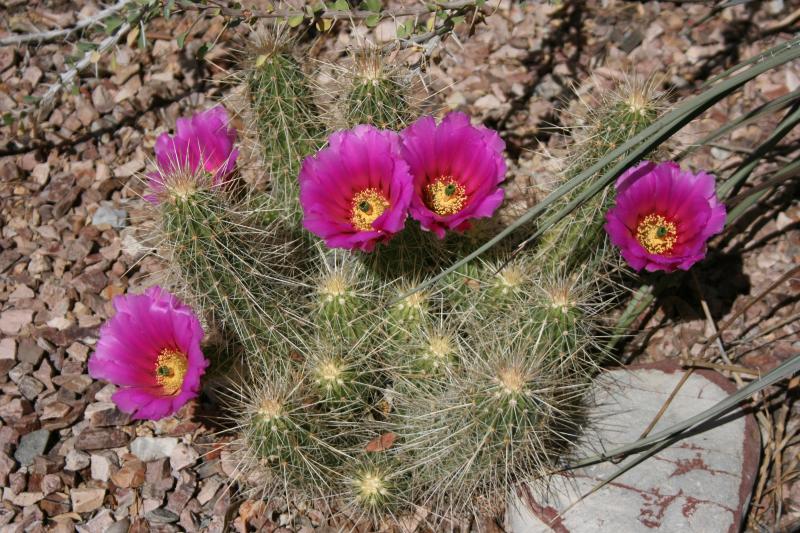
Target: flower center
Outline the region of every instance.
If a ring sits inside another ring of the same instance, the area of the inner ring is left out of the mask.
[[[175,395],[180,391],[188,368],[188,361],[186,357],[182,352],[171,349],[164,349],[159,354],[155,367],[156,380],[162,387],[166,395]]]
[[[638,225],[636,232],[636,239],[649,253],[656,254],[663,254],[671,252],[677,240],[677,229],[675,223],[668,220],[664,216],[653,214],[649,214]]]
[[[425,187],[425,202],[428,207],[437,214],[443,216],[451,215],[457,213],[463,208],[467,198],[465,188],[450,177],[444,177],[436,180]]]
[[[498,372],[497,380],[503,388],[505,393],[509,395],[520,393],[523,389],[525,384],[525,378],[520,369],[512,367],[508,368],[502,369]]]
[[[356,480],[355,484],[358,492],[358,499],[365,504],[374,504],[378,502],[380,498],[388,494],[388,490],[384,481],[380,476],[373,473],[366,473]]]
[[[377,218],[381,216],[390,205],[389,201],[375,188],[368,188],[355,195],[352,200],[351,215],[351,221],[354,227],[361,231],[369,231],[373,230],[372,224]]]

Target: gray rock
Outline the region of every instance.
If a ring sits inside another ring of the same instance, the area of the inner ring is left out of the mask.
[[[192,447],[181,443],[176,446],[171,455],[170,460],[171,466],[173,470],[178,471],[195,463],[199,457],[199,453]]]
[[[127,533],[129,529],[130,525],[130,519],[125,518],[116,522],[108,528],[106,529],[104,533]]]
[[[117,229],[126,227],[127,211],[120,209],[116,209],[105,203],[96,210],[92,218],[92,224],[96,226],[108,225]]]
[[[114,520],[110,510],[108,509],[102,509],[90,520],[84,525],[77,525],[76,530],[80,533],[104,533],[108,531],[110,527],[114,524]]]
[[[14,454],[14,458],[23,466],[28,466],[32,464],[35,457],[44,454],[50,437],[50,431],[42,429],[23,435],[20,439],[17,449]]]
[[[179,516],[172,512],[166,509],[162,508],[156,508],[145,513],[145,518],[150,522],[155,524],[160,523],[170,523],[179,521]]]
[[[141,460],[147,462],[163,458],[170,457],[178,443],[177,438],[171,437],[158,438],[152,437],[137,437],[130,445],[131,452]]]
[[[72,471],[76,471],[81,470],[89,466],[90,462],[90,456],[82,452],[75,450],[70,450],[67,454],[66,459],[65,470]]]
[[[605,531],[629,532],[680,531],[726,532],[739,530],[758,468],[759,434],[753,416],[735,413],[726,415],[724,423],[680,440],[639,464],[588,496],[581,498],[619,469],[621,464],[605,462],[551,477],[545,485],[522,484],[510,502],[507,514],[508,530],[520,533],[567,531],[574,533]],[[683,371],[673,365],[662,364],[631,370],[615,370],[598,379],[595,392],[596,401],[588,416],[595,428],[587,432],[579,444],[575,457],[588,456],[636,441],[655,416],[682,376]],[[731,383],[718,374],[703,371],[694,373],[683,386],[655,427],[653,433],[686,419],[712,406],[736,389]]]
[[[34,366],[38,365],[44,356],[45,350],[40,346],[31,338],[21,339],[19,344],[18,357],[21,362],[27,362]]]
[[[98,480],[106,483],[110,478],[113,472],[115,465],[113,461],[114,452],[99,452],[101,453],[91,455],[91,475],[92,479]]]

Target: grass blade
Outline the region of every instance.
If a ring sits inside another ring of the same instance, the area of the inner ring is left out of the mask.
[[[491,239],[466,256],[438,274],[426,280],[401,297],[401,299],[432,285],[470,261],[478,257],[511,234],[521,226],[539,217],[548,207],[579,186],[620,157],[627,153],[623,158],[590,187],[544,224],[531,238],[527,239],[523,245],[532,240],[567,215],[582,202],[599,191],[614,179],[625,169],[638,160],[684,125],[720,100],[760,74],[800,57],[800,39],[795,39],[786,45],[784,50],[741,73],[712,87],[689,100],[634,137],[629,141],[611,152],[603,159],[560,186],[541,202],[532,208]]]
[[[677,438],[689,430],[710,421],[734,408],[753,394],[762,390],[781,380],[789,377],[800,371],[800,354],[786,361],[764,376],[754,381],[703,412],[638,441],[616,448],[601,454],[584,458],[573,463],[563,470],[569,470],[605,461],[650,447],[645,453],[657,451],[654,445]]]

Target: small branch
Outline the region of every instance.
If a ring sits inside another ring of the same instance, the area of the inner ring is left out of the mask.
[[[703,350],[707,349],[710,344],[718,339],[725,330],[737,319],[749,309],[749,308],[784,282],[800,272],[800,264],[786,272],[755,297],[748,303],[730,317],[725,323],[720,326],[718,331],[708,338],[703,345]]]
[[[761,373],[753,369],[738,365],[730,365],[714,363],[692,358],[681,359],[681,365],[685,367],[706,369],[710,369],[722,372],[729,372],[733,374],[743,374],[751,376],[759,376]]]
[[[102,41],[96,50],[91,50],[86,52],[81,60],[76,63],[71,69],[60,75],[59,80],[53,85],[48,90],[42,97],[40,101],[40,111],[48,110],[54,99],[61,91],[75,79],[80,72],[91,64],[94,58],[116,45],[119,40],[131,30],[132,26],[138,23],[140,17],[130,22],[123,23],[117,30],[114,35],[109,36]]]
[[[417,16],[449,10],[459,10],[467,8],[484,9],[478,6],[476,0],[458,0],[454,1],[438,2],[433,4],[404,7],[399,9],[376,12],[365,10],[338,10],[326,9],[314,13],[313,18],[318,19],[365,19],[375,16],[382,18],[393,18],[401,16]],[[179,3],[183,9],[204,11],[213,10],[224,16],[247,18],[293,18],[297,17],[312,18],[306,10],[262,10],[238,9],[215,5],[199,5],[183,1]]]
[[[0,46],[17,45],[33,42],[37,42],[41,43],[69,36],[93,25],[97,24],[104,19],[124,9],[133,0],[119,0],[117,4],[109,7],[98,12],[94,15],[78,22],[75,26],[69,28],[17,35],[9,36],[11,37],[0,38]]]

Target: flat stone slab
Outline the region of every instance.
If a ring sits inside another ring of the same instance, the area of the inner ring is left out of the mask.
[[[506,517],[507,529],[516,533],[554,532],[559,533],[592,533],[608,531],[615,533],[696,531],[706,533],[737,532],[747,507],[758,467],[760,436],[753,416],[735,412],[724,416],[725,422],[681,440],[656,454],[582,500],[578,500],[619,469],[620,465],[607,462],[552,476],[545,486],[522,484],[510,502]],[[579,444],[575,456],[584,457],[636,441],[658,412],[683,375],[683,370],[671,364],[659,364],[627,370],[610,371],[598,379],[595,391],[595,405],[589,413],[590,428]],[[712,406],[736,390],[735,386],[722,376],[713,372],[697,371],[690,376],[655,427],[653,433],[686,419]]]

